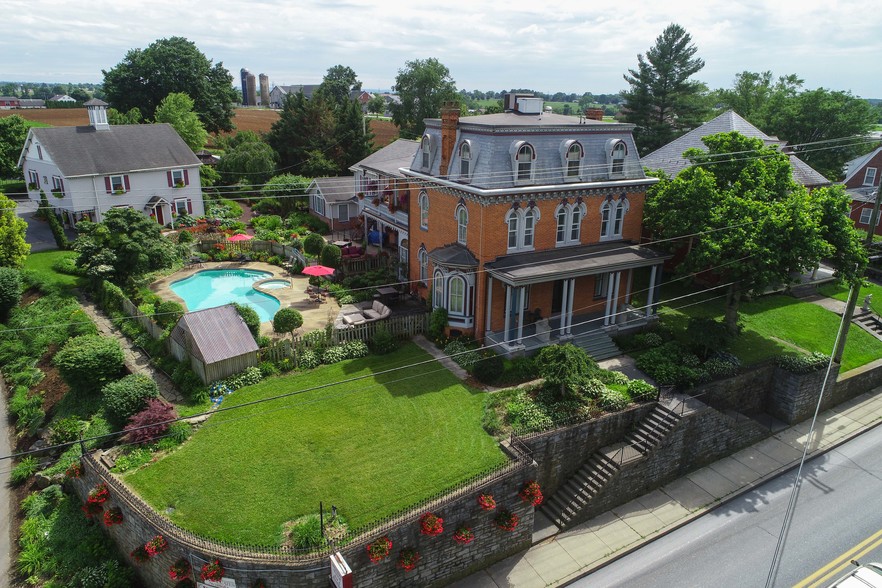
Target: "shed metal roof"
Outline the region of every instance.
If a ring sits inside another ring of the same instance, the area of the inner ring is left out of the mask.
[[[175,328],[175,339],[180,342],[180,337],[184,332],[189,333],[193,346],[191,353],[206,364],[213,364],[234,357],[257,351],[258,346],[243,319],[231,304],[187,313],[180,320]]]

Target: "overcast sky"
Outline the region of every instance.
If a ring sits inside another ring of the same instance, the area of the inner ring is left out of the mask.
[[[0,81],[101,82],[102,72],[120,62],[129,48],[142,48],[159,38],[184,35],[209,58],[223,63],[237,81],[240,67],[268,75],[272,84],[319,83],[328,68],[339,63],[353,68],[366,89],[389,89],[407,60],[435,57],[448,67],[459,89],[501,90],[516,87],[548,92],[614,93],[627,87],[621,75],[637,65],[637,54],[646,52],[667,24],[676,22],[690,33],[706,66],[696,77],[711,88],[730,87],[737,72],[771,70],[776,76],[794,73],[805,80],[805,87],[845,90],[866,98],[882,98],[882,11],[877,0],[688,0],[601,2],[565,2],[450,0],[429,3],[374,0],[204,0],[197,2],[189,0],[3,0],[0,15]]]

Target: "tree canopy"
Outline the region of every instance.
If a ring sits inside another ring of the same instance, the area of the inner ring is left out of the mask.
[[[400,98],[400,103],[392,105],[392,120],[399,128],[402,136],[408,138],[419,138],[425,129],[424,118],[439,118],[442,104],[446,101],[456,100],[458,95],[454,81],[448,69],[435,58],[407,61],[403,69],[399,69],[394,88]]]
[[[296,203],[299,197],[305,200],[308,188],[311,180],[309,178],[292,174],[281,174],[271,178],[270,180],[266,182],[261,190],[261,196],[268,199],[274,199],[278,204],[278,214],[285,218],[297,209]]]
[[[104,213],[104,219],[101,223],[82,222],[77,225],[79,235],[72,247],[78,252],[77,265],[85,270],[87,276],[106,279],[123,288],[131,286],[137,278],[149,272],[171,267],[177,258],[174,243],[161,235],[159,226],[139,211],[129,208],[115,208]]]
[[[726,324],[730,333],[738,333],[738,307],[742,294],[760,294],[769,287],[789,283],[794,274],[812,270],[822,258],[830,260],[843,280],[852,281],[859,278],[866,263],[866,255],[858,235],[846,214],[850,203],[841,187],[814,190],[810,196],[804,187],[793,181],[789,158],[775,147],[764,145],[762,140],[731,132],[704,137],[708,152],[690,148],[684,155],[694,164],[671,179],[664,178],[648,191],[644,214],[644,224],[656,239],[674,239],[666,246],[688,250],[677,271],[682,274],[710,271],[729,284],[726,308]]]
[[[332,109],[340,108],[346,106],[349,102],[353,101],[352,93],[361,91],[362,83],[358,80],[355,72],[349,67],[341,65],[336,65],[328,69],[328,70],[316,93],[321,96],[331,105]]]
[[[322,96],[315,96],[308,100],[303,93],[286,96],[280,118],[272,126],[266,140],[278,154],[280,167],[305,175],[337,175],[333,168],[319,174],[311,173],[327,166],[329,154],[333,147],[336,122],[333,110]]]
[[[193,110],[195,102],[185,93],[172,93],[165,97],[156,110],[155,119],[157,123],[169,123],[184,141],[194,152],[203,149],[208,135],[204,126]]]
[[[16,166],[27,136],[29,125],[25,119],[18,115],[13,115],[0,118],[0,178],[21,178],[21,172]]]
[[[16,203],[0,191],[0,266],[6,267],[19,268],[23,267],[31,248],[30,244],[26,242],[26,237],[27,222],[16,214]]]
[[[635,139],[641,154],[649,153],[673,140],[687,131],[701,124],[709,109],[704,84],[690,78],[705,66],[703,60],[695,56],[697,50],[690,35],[678,24],[671,24],[665,29],[645,55],[639,53],[637,70],[631,69],[623,76],[631,88],[621,93],[625,101],[625,121],[636,124]]]
[[[182,92],[192,97],[197,114],[209,132],[232,131],[233,105],[237,95],[232,85],[233,78],[220,61],[215,65],[190,41],[182,37],[171,37],[157,40],[145,49],[131,49],[121,62],[108,71],[102,70],[104,77],[104,88],[108,102],[119,111],[127,111],[136,106],[147,120],[152,119],[159,104],[169,93]]]
[[[231,149],[228,149],[217,165],[217,169],[222,181],[226,185],[240,183],[250,185],[260,185],[267,181],[274,173],[276,166],[276,154],[268,144],[258,138],[258,140],[241,142]]]

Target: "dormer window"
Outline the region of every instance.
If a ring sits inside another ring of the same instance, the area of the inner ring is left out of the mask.
[[[470,178],[471,169],[471,149],[469,143],[464,141],[461,145],[459,150],[460,164],[460,179],[466,180]]]
[[[430,167],[431,161],[431,137],[428,135],[424,135],[421,141],[421,166],[424,171],[428,171]]]
[[[524,144],[518,150],[516,159],[517,163],[517,181],[530,181],[532,174],[532,169],[534,154],[533,148],[528,144]]]
[[[606,150],[608,161],[610,177],[621,177],[624,173],[624,164],[627,153],[627,146],[622,140],[616,139],[610,139],[607,143],[607,150]]]
[[[583,151],[581,145],[574,141],[568,148],[566,156],[566,178],[578,178],[580,175],[581,167],[581,163],[583,156]]]

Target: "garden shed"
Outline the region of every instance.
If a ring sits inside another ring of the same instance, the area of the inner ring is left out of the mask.
[[[217,307],[186,313],[171,332],[170,343],[172,353],[180,362],[189,359],[192,368],[205,383],[210,383],[240,372],[247,368],[258,364],[258,346],[243,319],[231,304]]]

